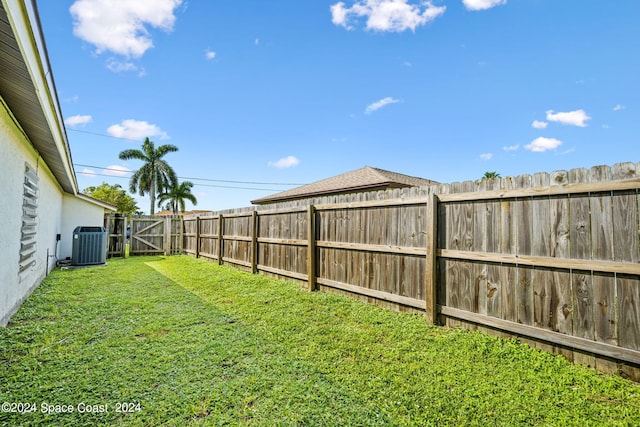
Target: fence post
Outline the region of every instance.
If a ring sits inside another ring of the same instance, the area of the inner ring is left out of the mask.
[[[200,221],[200,217],[198,216],[196,217],[195,244],[195,257],[197,258],[199,257],[200,247],[200,228],[201,226]]]
[[[252,273],[255,274],[258,272],[257,266],[258,262],[257,263],[258,249],[257,237],[258,231],[258,215],[256,210],[252,211],[251,238],[251,255]]]
[[[122,258],[125,258],[127,254],[126,253],[126,248],[128,243],[127,240],[127,236],[128,218],[126,214],[124,217],[124,221],[122,231],[122,237],[121,254]]]
[[[164,231],[164,255],[166,256],[170,256],[171,254],[171,227],[172,217],[168,216],[165,218]]]
[[[315,226],[316,210],[314,205],[310,205],[308,208],[307,225],[307,238],[308,242],[307,253],[307,266],[308,286],[308,290],[312,291],[316,290],[316,245]]]
[[[112,257],[111,252],[111,231],[112,227],[111,224],[111,215],[109,214],[105,214],[104,217],[104,224],[106,229],[107,241],[107,258],[111,258]]]
[[[438,203],[439,199],[437,194],[433,194],[430,201],[427,202],[426,209],[426,254],[425,295],[425,317],[430,324],[437,324],[437,259],[436,255],[438,226],[437,222],[438,214]]]
[[[223,264],[223,251],[224,247],[223,240],[223,231],[224,229],[223,224],[224,218],[222,214],[219,214],[218,229],[218,264],[221,265]]]
[[[184,244],[184,216],[181,215],[179,218],[179,228],[178,239],[177,246],[178,244],[177,252],[181,254],[183,254],[185,249]]]

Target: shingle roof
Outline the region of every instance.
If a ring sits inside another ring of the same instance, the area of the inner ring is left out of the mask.
[[[261,204],[326,195],[363,191],[369,191],[390,188],[397,188],[423,186],[438,183],[435,181],[401,174],[367,166],[362,168],[292,189],[251,201],[254,204]]]

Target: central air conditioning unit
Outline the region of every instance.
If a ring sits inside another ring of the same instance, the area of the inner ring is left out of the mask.
[[[75,266],[105,264],[107,253],[107,235],[105,227],[95,226],[79,226],[74,229],[73,233],[72,260],[71,264]]]

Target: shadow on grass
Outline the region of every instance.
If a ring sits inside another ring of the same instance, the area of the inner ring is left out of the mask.
[[[35,403],[36,410],[28,413],[0,412],[0,425],[341,425],[640,425],[640,394],[638,386],[617,377],[607,377],[510,340],[501,340],[476,333],[428,326],[420,316],[395,313],[335,295],[303,292],[296,284],[277,281],[185,256],[131,258],[111,261],[106,268],[53,272],[15,316],[9,328],[0,330],[0,402]],[[73,413],[42,413],[49,409],[73,408]],[[105,412],[79,413],[87,405]]]

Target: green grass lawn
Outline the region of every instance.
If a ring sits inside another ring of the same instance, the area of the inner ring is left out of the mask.
[[[603,375],[510,340],[502,340],[477,333],[429,326],[421,316],[396,313],[334,295],[303,292],[297,285],[254,275],[184,256],[111,259],[108,266],[53,272],[0,333],[0,403],[7,402],[0,414],[0,426],[160,425],[361,426],[392,425],[438,426],[497,425],[583,426],[640,425],[640,386],[619,377]],[[79,412],[87,409],[104,412]],[[14,413],[19,409],[33,412]]]

